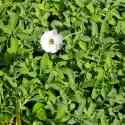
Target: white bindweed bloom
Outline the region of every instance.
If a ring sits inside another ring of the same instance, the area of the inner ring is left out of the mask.
[[[63,39],[62,35],[58,34],[56,30],[50,30],[52,31],[48,31],[44,33],[41,37],[40,43],[43,50],[49,53],[55,53],[59,50],[60,50],[63,44]]]

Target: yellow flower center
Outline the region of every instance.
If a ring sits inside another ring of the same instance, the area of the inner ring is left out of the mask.
[[[53,45],[54,43],[54,41],[51,37],[49,40],[49,45]]]

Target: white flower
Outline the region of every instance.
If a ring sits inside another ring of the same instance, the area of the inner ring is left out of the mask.
[[[63,44],[63,37],[59,34],[58,34],[56,30],[50,30],[52,31],[48,31],[44,33],[41,37],[40,43],[43,50],[49,53],[55,53],[59,50],[60,50]]]

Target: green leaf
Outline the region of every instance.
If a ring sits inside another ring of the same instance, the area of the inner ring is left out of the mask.
[[[89,13],[94,14],[95,8],[94,10],[93,3],[91,2],[87,5],[87,9],[91,12]]]
[[[19,43],[18,44],[19,41],[17,39],[13,38],[11,38],[10,43],[10,48],[7,49],[7,52],[10,54],[16,53],[18,49]]]
[[[75,80],[74,72],[70,69],[69,68],[65,68],[62,70],[64,74],[68,76],[68,81],[69,79],[68,83],[70,88],[72,88],[72,90],[75,90],[76,89]]]
[[[106,69],[111,67],[112,65],[112,57],[111,53],[108,53],[104,56],[106,56],[104,62],[105,60],[105,67]]]
[[[29,71],[28,67],[27,67],[25,62],[23,62],[19,64],[19,67],[21,68],[18,69],[21,75],[22,74],[28,74],[29,72]]]
[[[106,21],[103,21],[102,25],[101,26],[100,33],[104,33],[108,32],[108,25]]]
[[[45,125],[43,124],[39,121],[33,121],[33,125]]]
[[[18,17],[17,14],[13,13],[9,13],[10,19],[9,20],[9,24],[7,24],[11,27],[10,28],[12,31],[15,30],[16,25],[18,21]]]
[[[125,34],[125,24],[124,26],[125,22],[125,21],[118,21],[116,28],[116,32],[118,33],[123,32],[121,33]]]
[[[95,104],[94,103],[90,103],[90,105],[88,109],[85,113],[89,119],[93,114],[93,113],[95,110]]]
[[[16,86],[17,88],[17,84],[16,81],[12,76],[12,78],[6,75],[4,77],[5,81],[7,81],[11,86],[15,88]]]
[[[52,62],[49,58],[48,54],[46,52],[42,57],[40,63],[40,67],[41,71],[49,72],[52,68],[53,67],[53,63]]]
[[[56,111],[56,115],[55,119],[61,121],[64,119],[65,115],[65,107],[63,106],[59,106],[57,110]]]
[[[120,120],[119,120],[115,118],[113,121],[114,122],[110,125],[120,125]]]
[[[11,115],[5,112],[0,112],[0,123],[1,125],[5,125],[9,124],[9,123],[11,119]]]
[[[87,50],[87,44],[85,42],[81,41],[80,40],[79,45],[82,50]]]
[[[104,70],[101,68],[96,68],[96,69],[98,73],[98,75],[96,77],[98,81],[99,81],[103,80],[104,76]]]
[[[46,113],[44,108],[44,104],[40,103],[36,103],[33,107],[32,111],[39,120],[46,120],[47,118]]]
[[[92,22],[92,36],[97,35],[98,31],[98,27],[96,23],[92,21],[91,24]]]

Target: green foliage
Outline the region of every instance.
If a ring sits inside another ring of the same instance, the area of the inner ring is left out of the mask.
[[[41,120],[46,120],[47,119],[46,114],[46,112],[44,110],[44,105],[40,103],[36,103],[33,108],[33,113],[35,113],[37,118]]]
[[[10,125],[15,124],[18,120],[18,124],[27,125],[124,125],[125,123],[125,65],[125,0],[0,0],[0,59],[6,63],[6,67],[0,67],[0,125]],[[52,29],[57,29],[64,37],[64,46],[57,54],[51,54],[47,53],[40,50],[40,38],[42,33]]]

